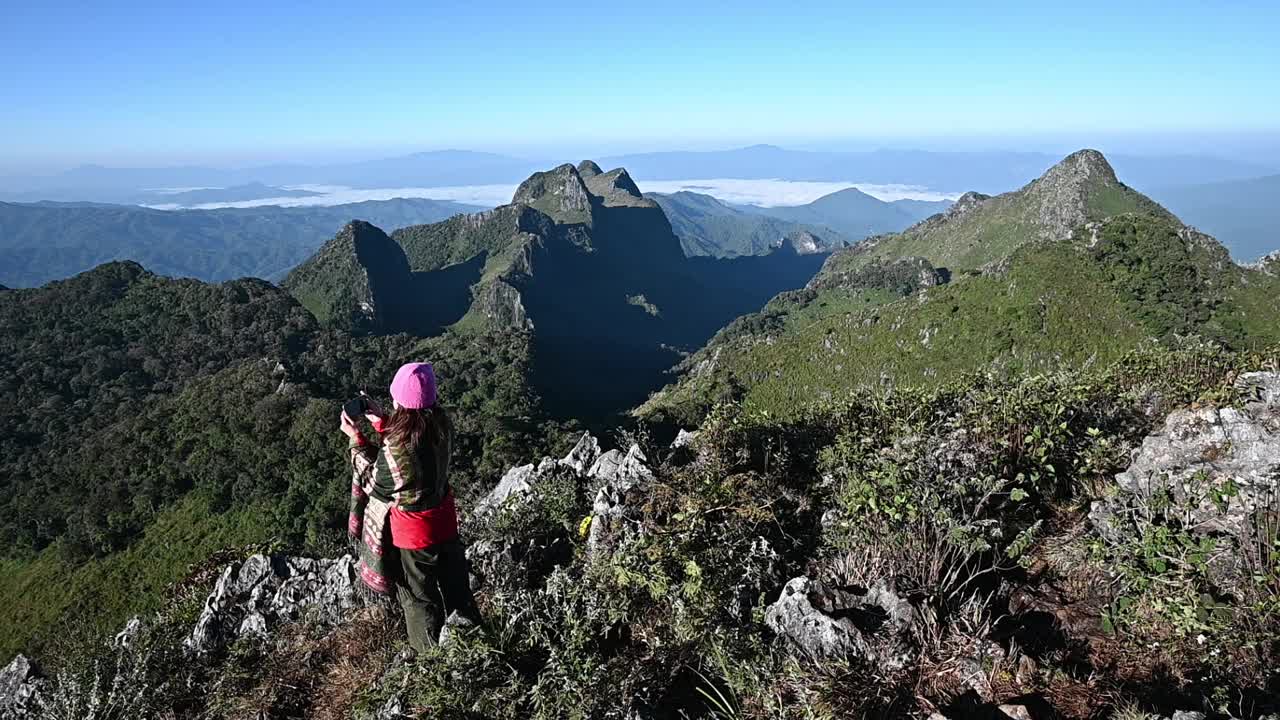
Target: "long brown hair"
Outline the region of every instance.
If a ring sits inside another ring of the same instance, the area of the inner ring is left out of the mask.
[[[451,423],[447,413],[439,405],[423,409],[396,408],[385,425],[383,435],[396,445],[417,451],[425,439],[435,451],[443,448],[449,439]]]

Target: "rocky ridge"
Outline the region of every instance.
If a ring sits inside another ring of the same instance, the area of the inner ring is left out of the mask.
[[[548,171],[536,173],[519,185],[512,199],[512,205],[527,205],[545,213],[558,222],[565,223],[589,222],[592,203],[592,198],[582,177],[574,166],[566,163]]]
[[[908,257],[886,262],[878,262],[864,266],[825,271],[818,275],[807,285],[807,289],[815,291],[837,289],[845,290],[876,289],[891,290],[900,295],[908,295],[917,291],[941,285],[948,281],[948,274],[935,268],[928,260],[920,257]]]
[[[915,255],[954,272],[975,269],[1001,261],[1025,243],[1069,239],[1077,228],[1089,222],[1125,212],[1145,212],[1176,220],[1162,207],[1121,183],[1102,153],[1088,148],[1071,154],[1020,189],[992,197],[974,192],[965,193],[946,211],[926,219],[900,233],[875,236],[847,250],[833,254],[823,272],[845,266],[866,264],[878,258],[888,260]]]

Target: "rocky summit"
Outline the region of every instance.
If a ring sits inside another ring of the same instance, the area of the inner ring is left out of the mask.
[[[898,234],[878,236],[834,256],[827,265],[833,269],[846,265],[866,264],[874,260],[918,256],[953,272],[976,269],[1000,261],[1026,243],[1069,239],[1077,228],[1087,222],[1129,212],[1151,213],[1166,219],[1174,219],[1170,213],[1120,181],[1106,158],[1096,150],[1085,149],[1071,154],[1019,190],[992,197],[973,192],[964,194],[952,207]]]

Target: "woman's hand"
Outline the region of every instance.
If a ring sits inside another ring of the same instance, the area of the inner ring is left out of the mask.
[[[356,440],[360,438],[360,432],[351,418],[343,410],[340,414],[340,430],[352,440]]]
[[[366,411],[364,417],[376,428],[386,421],[387,415],[377,403],[370,398],[366,398]]]

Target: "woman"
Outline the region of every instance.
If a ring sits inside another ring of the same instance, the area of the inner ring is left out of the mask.
[[[361,577],[376,592],[389,593],[393,585],[404,612],[410,645],[419,654],[435,644],[446,619],[455,611],[462,620],[475,624],[479,616],[470,590],[464,549],[458,537],[458,524],[454,498],[448,479],[453,430],[447,414],[438,405],[434,372],[430,363],[411,363],[400,367],[390,387],[394,410],[389,417],[372,403],[366,403],[366,417],[381,438],[376,447],[367,440],[344,410],[341,416],[341,431],[348,436],[354,471],[352,513],[350,531],[361,538]]]

